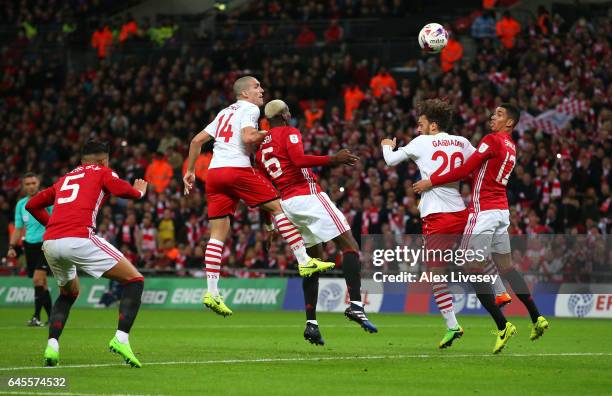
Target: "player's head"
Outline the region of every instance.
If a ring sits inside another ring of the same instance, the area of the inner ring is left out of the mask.
[[[264,112],[266,117],[270,122],[270,126],[276,126],[289,125],[291,117],[289,109],[286,103],[278,98],[267,103],[265,107]]]
[[[23,187],[25,191],[29,196],[33,196],[38,192],[40,185],[40,180],[37,174],[30,172],[23,175],[22,180]]]
[[[420,102],[418,105],[418,115],[417,130],[420,134],[427,135],[434,135],[439,132],[446,131],[450,128],[452,118],[453,110],[452,106],[448,102],[438,99],[430,99]]]
[[[503,131],[507,132],[511,132],[518,123],[520,119],[520,110],[515,106],[509,103],[502,103],[496,108],[491,117],[490,125],[493,132]]]
[[[108,167],[109,163],[109,147],[108,143],[93,139],[90,139],[84,143],[81,149],[81,162],[84,164],[94,164],[103,166]]]
[[[263,106],[263,95],[264,91],[257,79],[251,76],[245,76],[238,79],[234,82],[233,89],[234,94],[237,100],[244,100],[259,106]]]

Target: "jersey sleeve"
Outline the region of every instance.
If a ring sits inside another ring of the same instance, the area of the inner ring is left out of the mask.
[[[494,140],[490,138],[491,134],[483,138],[478,147],[466,162],[462,166],[458,167],[443,175],[432,175],[430,180],[433,186],[442,185],[461,180],[467,177],[476,169],[482,165],[485,161],[493,156],[494,148]]]
[[[117,174],[111,170],[107,169],[102,176],[102,183],[104,188],[109,192],[117,197],[137,199],[141,198],[144,194],[134,188],[127,182],[119,178]]]
[[[218,119],[218,115],[214,120],[205,127],[204,130],[207,134],[214,138],[215,138],[215,133],[217,129]]]
[[[407,159],[416,160],[419,156],[422,151],[421,147],[423,143],[423,139],[419,136],[410,141],[407,145],[399,148],[398,150],[403,152]]]
[[[257,128],[258,123],[260,115],[260,111],[257,106],[253,105],[254,106],[250,106],[242,113],[240,121],[240,130],[249,127]]]
[[[14,222],[15,228],[16,228],[20,229],[24,227],[23,218],[23,206],[19,202],[15,210],[15,218]]]
[[[54,203],[55,197],[55,188],[52,186],[38,193],[27,202],[25,209],[32,214],[32,215],[38,222],[44,226],[46,226],[48,222],[50,217],[48,212],[46,208],[50,206]]]
[[[464,150],[463,151],[464,157],[466,160],[470,158],[476,150],[469,141],[468,139],[464,139],[466,143],[466,146]]]
[[[305,155],[304,152],[301,133],[296,129],[292,129],[285,137],[285,144],[289,160],[296,166],[302,168],[308,168],[327,165],[329,164],[331,157],[329,156],[325,156]]]

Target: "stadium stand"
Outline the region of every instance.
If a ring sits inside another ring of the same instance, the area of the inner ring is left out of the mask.
[[[526,113],[515,138],[521,152],[509,186],[513,234],[609,234],[612,230],[612,135],[610,70],[612,22],[608,16],[591,15],[589,22],[574,15],[521,18],[520,33],[493,38],[477,16],[478,27],[456,35],[467,48],[464,54],[442,70],[439,56],[422,57],[416,50],[415,26],[401,30],[403,19],[425,2],[375,1],[362,1],[360,7],[344,7],[334,1],[332,7],[322,7],[314,2],[254,2],[230,14],[208,13],[205,26],[194,25],[193,19],[163,17],[153,22],[115,17],[95,22],[90,18],[105,2],[70,12],[72,1],[49,10],[24,0],[15,8],[7,1],[1,13],[0,156],[0,251],[6,251],[7,225],[20,192],[20,176],[28,170],[41,174],[46,185],[78,163],[78,145],[92,134],[113,143],[112,167],[128,181],[148,174],[157,180],[143,203],[111,199],[99,217],[99,232],[143,268],[162,274],[202,275],[203,243],[209,236],[202,191],[206,176],[204,164],[196,194],[183,197],[181,177],[190,138],[211,120],[212,115],[232,101],[231,86],[235,78],[247,72],[257,75],[266,91],[266,99],[283,98],[290,106],[308,153],[321,154],[347,147],[363,158],[357,168],[318,169],[321,185],[345,213],[358,241],[362,233],[393,235],[419,232],[417,198],[410,185],[420,177],[412,162],[391,170],[385,166],[379,144],[382,138],[396,136],[402,145],[415,136],[415,104],[424,98],[446,98],[457,108],[453,133],[468,137],[475,145],[486,132],[489,113],[501,101],[516,102]],[[240,206],[233,223],[233,251],[224,251],[224,267],[231,276],[264,276],[269,270],[283,275],[293,268],[287,247],[279,242],[266,249],[260,212]],[[112,38],[103,56],[90,44],[98,26],[107,27]],[[524,269],[534,271],[552,265],[545,255],[529,262],[527,252],[516,252]],[[480,10],[478,1],[443,18],[454,28],[456,19]],[[386,45],[380,43],[394,31],[399,39]],[[469,185],[463,185],[463,196],[469,200]],[[333,258],[336,249],[331,243],[326,252]],[[499,21],[505,8],[495,10]],[[13,272],[14,261],[3,266]]]

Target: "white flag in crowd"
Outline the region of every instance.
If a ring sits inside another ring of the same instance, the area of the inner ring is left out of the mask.
[[[546,111],[535,117],[523,110],[520,121],[516,129],[521,133],[528,129],[537,129],[549,133],[560,133],[570,122],[575,116],[585,111],[589,111],[590,107],[587,101],[581,101],[573,98],[565,100],[554,109]]]

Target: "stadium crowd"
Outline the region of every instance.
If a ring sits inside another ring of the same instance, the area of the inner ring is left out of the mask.
[[[283,98],[290,106],[295,124],[303,133],[306,153],[323,154],[347,147],[362,158],[356,168],[317,169],[320,184],[345,214],[358,241],[362,234],[400,235],[420,232],[418,197],[410,186],[420,177],[414,162],[394,168],[386,167],[379,144],[382,138],[397,136],[399,144],[407,144],[416,134],[416,105],[421,99],[444,97],[457,108],[452,133],[463,135],[475,144],[487,133],[489,113],[502,101],[509,101],[535,116],[569,100],[587,100],[587,109],[576,114],[566,129],[555,132],[531,129],[514,133],[520,154],[508,188],[513,234],[577,234],[604,235],[612,233],[612,177],[610,55],[612,24],[608,19],[594,26],[583,21],[570,25],[558,21],[556,28],[543,32],[540,25],[524,26],[510,49],[494,37],[480,39],[475,58],[456,60],[444,71],[437,56],[424,56],[417,61],[416,75],[392,74],[381,59],[355,59],[350,53],[322,49],[318,55],[306,58],[298,52],[263,58],[255,73],[266,91],[266,99]],[[3,48],[0,88],[0,123],[3,129],[0,145],[0,210],[4,219],[11,219],[15,203],[21,193],[20,175],[29,170],[41,175],[44,187],[79,163],[79,145],[92,134],[112,142],[112,168],[128,181],[144,176],[150,183],[150,192],[144,200],[135,202],[111,198],[98,217],[98,232],[141,267],[181,275],[202,273],[203,245],[209,234],[203,190],[211,146],[197,160],[199,184],[195,193],[186,198],[182,193],[182,174],[191,137],[211,121],[216,112],[232,102],[231,85],[242,74],[238,57],[219,43],[209,57],[178,56],[150,64],[120,64],[106,60],[79,74],[41,57],[15,57],[9,45]],[[224,252],[224,269],[233,276],[263,276],[261,272],[246,272],[248,268],[285,270],[293,266],[288,248],[278,240],[267,248],[259,210],[240,207],[233,222],[233,239]],[[530,264],[529,271],[542,272],[550,263],[543,254],[538,265]],[[462,194],[468,202],[470,185],[462,184]],[[331,258],[337,255],[332,242],[326,248]],[[612,254],[608,254],[608,271],[612,269]],[[527,250],[517,253],[519,261],[527,254]]]

